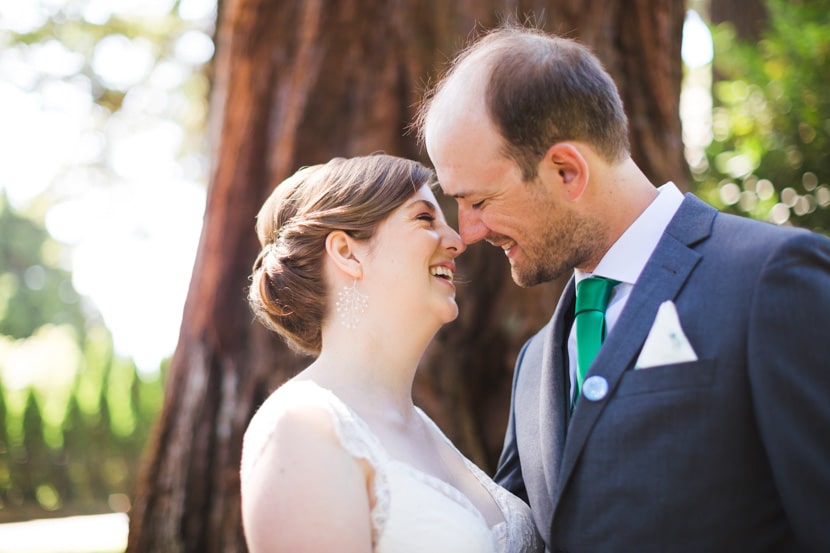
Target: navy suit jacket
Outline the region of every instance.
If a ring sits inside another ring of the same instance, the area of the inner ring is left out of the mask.
[[[569,415],[566,341],[574,314],[574,281],[565,288],[551,321],[525,345],[516,364],[510,418],[496,480],[528,501],[548,551],[605,553],[612,552],[830,552],[830,241],[817,234],[719,213],[693,196],[687,195],[633,288],[626,305],[591,367],[588,375],[601,375],[608,383],[608,393],[596,402],[582,397]],[[637,370],[633,369],[661,302],[674,301],[684,331],[699,360]]]

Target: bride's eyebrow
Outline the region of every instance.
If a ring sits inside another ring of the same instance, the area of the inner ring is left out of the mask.
[[[425,208],[429,210],[433,214],[437,212],[437,206],[429,200],[422,199],[418,199],[411,202],[409,206],[410,208],[414,206],[421,205]]]

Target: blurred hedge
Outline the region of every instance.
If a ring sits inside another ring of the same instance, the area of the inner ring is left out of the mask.
[[[0,523],[52,516],[64,516],[128,510],[145,442],[160,408],[163,395],[163,371],[151,377],[140,375],[132,362],[113,355],[110,336],[106,331],[89,332],[75,377],[59,386],[37,381],[22,387],[0,379]]]

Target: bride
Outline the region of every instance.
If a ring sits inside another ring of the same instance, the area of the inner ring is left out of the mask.
[[[500,487],[457,450],[432,420],[412,402],[412,385],[419,359],[438,329],[458,316],[453,279],[456,258],[465,248],[458,235],[447,223],[432,192],[433,172],[415,162],[382,154],[349,159],[336,158],[325,164],[302,169],[277,187],[258,214],[257,232],[262,248],[254,264],[249,302],[261,323],[280,334],[293,349],[316,357],[307,368],[275,391],[258,410],[245,433],[241,470],[242,509],[245,535],[250,552],[512,553],[541,551],[541,545],[526,504]]]

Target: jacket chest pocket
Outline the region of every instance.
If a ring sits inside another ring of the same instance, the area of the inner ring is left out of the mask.
[[[679,391],[710,387],[715,379],[715,359],[700,360],[626,371],[622,377],[615,394],[616,398],[645,394]]]

